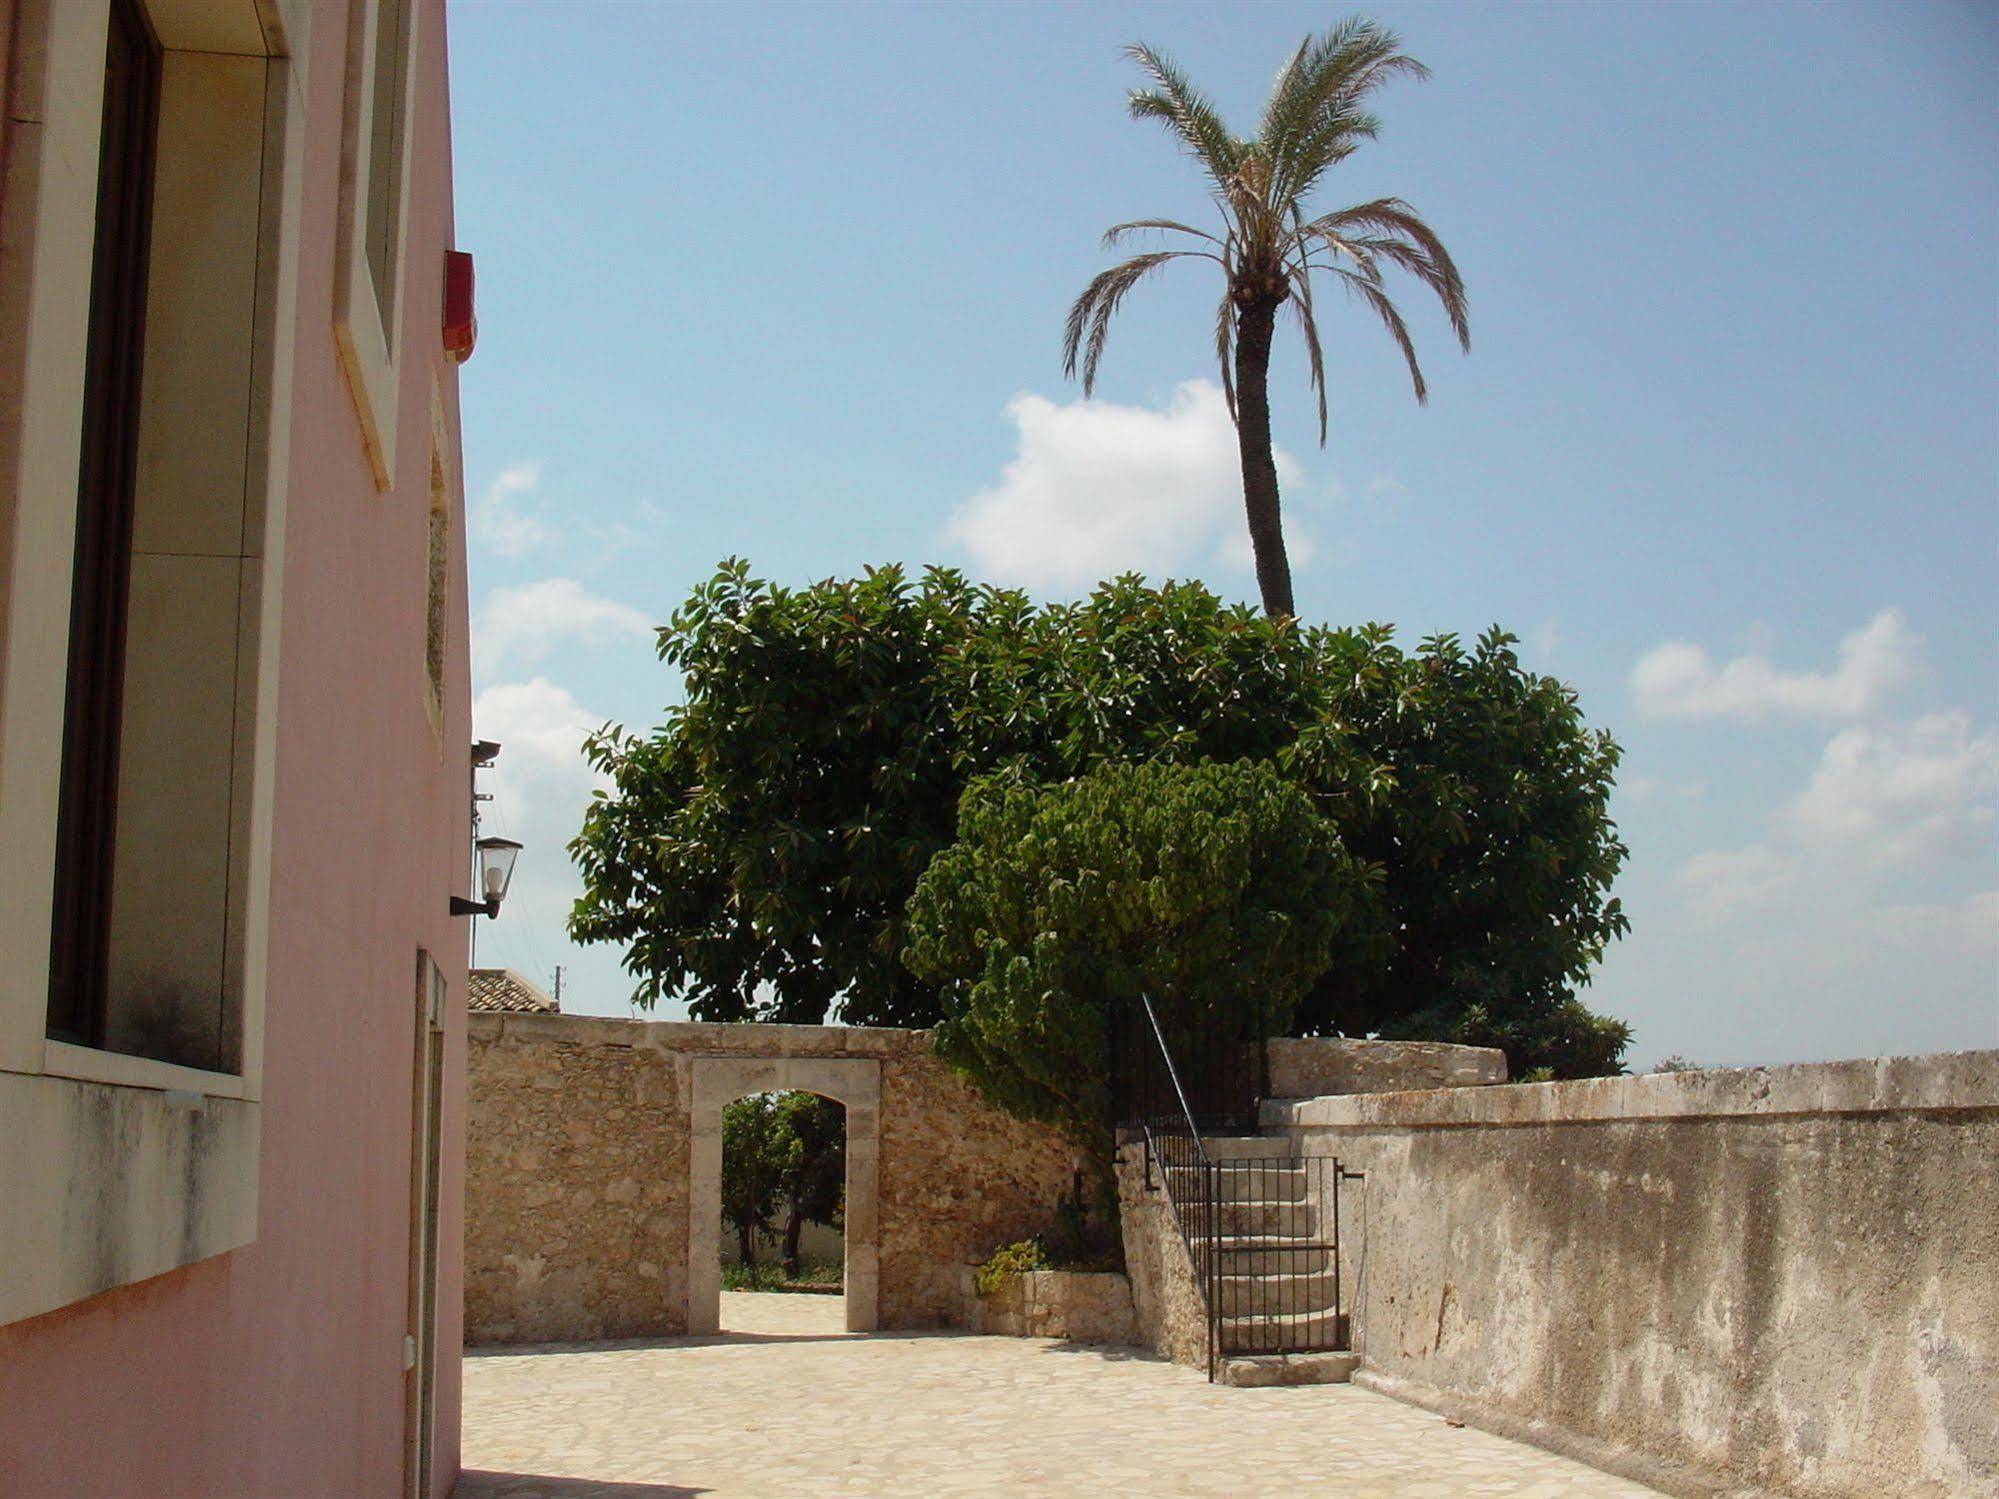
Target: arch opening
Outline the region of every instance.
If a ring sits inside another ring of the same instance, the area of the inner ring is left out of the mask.
[[[730,1315],[748,1303],[733,1301],[728,1292],[804,1296],[836,1302],[844,1293],[846,1109],[839,1101],[808,1090],[750,1093],[723,1106],[719,1248],[723,1331],[737,1331]]]
[[[844,1129],[844,1169],[840,1172],[839,1215],[842,1236],[841,1287],[844,1326],[850,1331],[872,1331],[877,1324],[879,1107],[880,1063],[872,1058],[770,1058],[698,1057],[691,1059],[689,1188],[686,1328],[691,1335],[720,1332],[724,1239],[735,1238],[739,1257],[745,1244],[736,1232],[725,1232],[729,1196],[741,1196],[741,1183],[724,1169],[730,1107],[744,1100],[804,1094],[837,1106]]]

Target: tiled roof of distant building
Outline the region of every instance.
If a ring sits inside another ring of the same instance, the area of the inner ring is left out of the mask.
[[[477,1012],[559,1013],[559,1006],[548,994],[519,973],[509,969],[472,969],[469,974],[468,993],[468,1009]]]

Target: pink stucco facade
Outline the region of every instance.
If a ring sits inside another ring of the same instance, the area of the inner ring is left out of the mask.
[[[416,953],[427,949],[445,975],[435,1434],[428,1492],[448,1495],[458,1469],[466,920],[448,915],[448,897],[469,891],[469,691],[463,492],[457,460],[457,368],[440,349],[441,258],[453,239],[444,0],[418,0],[398,390],[400,432],[389,488],[377,486],[332,328],[348,14],[339,0],[310,6],[290,399],[289,474],[277,695],[255,1241],[0,1328],[0,1496],[386,1496],[404,1492],[404,1342],[410,1279],[413,1062],[410,1020]],[[409,684],[426,632],[434,389],[447,434],[450,531],[441,730]],[[0,39],[16,32],[16,0],[0,0]],[[0,40],[0,58],[20,67],[25,51]]]

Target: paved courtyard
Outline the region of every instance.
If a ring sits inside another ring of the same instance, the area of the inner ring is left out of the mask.
[[[1229,1390],[1208,1385],[1199,1373],[1123,1349],[943,1333],[843,1334],[839,1297],[724,1292],[722,1337],[477,1353],[465,1358],[463,1499],[818,1499],[940,1499],[944,1496],[1340,1496],[1345,1499],[1493,1496],[1639,1496],[1655,1491],[1351,1386]]]

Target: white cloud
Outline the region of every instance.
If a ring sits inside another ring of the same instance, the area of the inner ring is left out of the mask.
[[[1779,825],[1807,849],[1895,868],[1980,845],[1991,848],[1995,819],[1993,796],[1999,792],[1999,733],[1975,734],[1967,714],[1955,711],[1925,715],[1908,724],[1844,729],[1832,737],[1805,789],[1779,814]]]
[[[469,526],[472,537],[487,549],[503,556],[519,556],[539,546],[544,538],[543,527],[536,516],[522,508],[523,502],[531,499],[538,485],[543,466],[537,461],[524,461],[502,469],[473,507]]]
[[[1765,909],[1789,893],[1798,883],[1798,870],[1792,858],[1760,843],[1737,850],[1710,850],[1692,856],[1676,876],[1690,912],[1704,920],[1719,921]]]
[[[1637,663],[1628,686],[1639,712],[1656,718],[1761,720],[1774,715],[1847,722],[1873,715],[1894,692],[1920,673],[1919,641],[1898,609],[1878,612],[1868,624],[1840,641],[1836,666],[1828,672],[1779,669],[1763,653],[1740,656],[1717,665],[1704,648],[1687,642],[1671,642],[1655,648]]]
[[[1953,905],[1901,905],[1882,908],[1872,913],[1863,928],[1871,938],[1921,961],[1932,956],[1974,963],[1989,978],[1999,970],[1999,888],[1978,892]]]
[[[593,790],[609,785],[582,757],[582,742],[602,725],[603,717],[584,708],[567,689],[539,676],[530,680],[496,684],[477,694],[473,706],[474,733],[503,746],[494,766],[480,773],[480,789],[493,797],[482,806],[483,830],[517,838],[524,846],[500,921],[510,934],[522,934],[537,951],[557,951],[570,908],[581,891],[581,880],[565,848],[578,832]]]
[[[1957,710],[1927,714],[1911,721],[1842,729],[1827,743],[1803,788],[1771,814],[1769,838],[1734,850],[1707,850],[1691,857],[1676,876],[1690,914],[1715,922],[1784,904],[1870,921],[1892,910],[1921,911],[1931,908],[1880,905],[1877,894],[1895,877],[1913,873],[1933,876],[1959,867],[1966,856],[1990,858],[1999,830],[1999,734],[1975,731],[1967,713]]]
[[[583,787],[586,798],[595,776],[579,752],[584,739],[599,727],[602,718],[584,709],[568,690],[539,675],[528,681],[504,683],[485,688],[474,700],[473,720],[476,736],[501,743],[504,751],[489,774],[495,790],[561,784]]]
[[[620,638],[640,639],[651,635],[656,623],[636,608],[593,594],[572,578],[558,577],[491,591],[479,607],[472,629],[472,651],[475,674],[482,679],[538,663],[558,641],[600,644]]]
[[[1165,411],[1086,399],[1060,405],[1033,393],[1015,397],[1007,412],[1018,428],[1018,451],[997,482],[962,504],[950,519],[946,534],[969,552],[978,571],[999,580],[1030,585],[1081,587],[1129,570],[1161,577],[1213,559],[1244,566],[1249,560],[1236,433],[1219,386],[1199,379],[1178,386]],[[1304,476],[1297,462],[1279,449],[1276,459],[1281,487],[1295,494]],[[1294,567],[1311,560],[1311,540],[1287,525],[1287,542]]]

